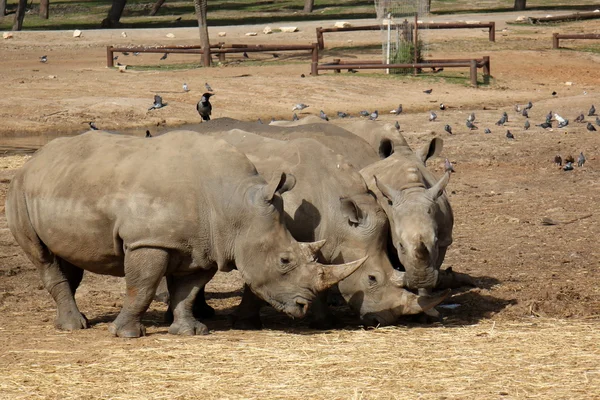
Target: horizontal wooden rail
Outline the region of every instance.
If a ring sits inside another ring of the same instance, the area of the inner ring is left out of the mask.
[[[553,48],[557,50],[560,46],[559,45],[559,40],[562,39],[600,39],[600,34],[564,34],[554,33],[552,38],[553,40]]]
[[[440,23],[422,22],[418,23],[418,29],[460,29],[487,28],[489,35],[489,41],[495,42],[495,22],[476,23],[468,23],[438,22]],[[323,33],[345,32],[358,31],[378,30],[387,28],[385,25],[366,25],[364,26],[357,26],[333,28],[324,28],[320,27],[316,28],[317,42],[319,45],[319,49],[324,49],[324,42]]]
[[[555,22],[574,21],[592,19],[600,19],[600,13],[596,12],[584,12],[582,13],[576,13],[572,14],[555,16],[539,17],[529,17],[528,22],[532,24],[548,22]]]

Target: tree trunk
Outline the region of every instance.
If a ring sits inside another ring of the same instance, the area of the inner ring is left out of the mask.
[[[211,66],[211,62],[210,45],[207,22],[207,0],[194,0],[194,5],[199,27],[200,39],[201,44],[203,52],[202,59],[202,63],[205,68]]]
[[[167,0],[158,0],[154,5],[150,13],[150,16],[155,16],[158,12],[161,7],[165,2]]]
[[[109,10],[107,18],[104,19],[101,24],[101,28],[114,28],[118,26],[121,17],[126,4],[126,0],[113,0],[110,10]]]
[[[0,0],[0,20],[5,16],[6,12],[6,0]]]
[[[47,19],[49,18],[49,0],[40,0],[40,5],[39,14],[40,18]]]
[[[19,0],[18,3],[17,10],[15,14],[13,27],[12,30],[15,31],[20,31],[22,28],[24,18],[27,4],[27,0]]]
[[[514,5],[514,10],[518,11],[522,11],[526,9],[526,0],[515,0]]]
[[[305,0],[303,12],[307,13],[311,13],[313,11],[314,5],[314,0]]]

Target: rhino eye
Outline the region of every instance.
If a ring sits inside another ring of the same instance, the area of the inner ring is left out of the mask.
[[[369,283],[373,284],[377,283],[377,278],[373,275],[368,275]]]
[[[291,262],[289,257],[281,257],[280,260],[281,264],[286,265],[290,263]]]

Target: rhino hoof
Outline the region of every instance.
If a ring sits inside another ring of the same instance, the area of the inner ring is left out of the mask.
[[[263,328],[260,316],[256,315],[258,316],[246,317],[243,318],[234,316],[232,318],[232,325],[233,329],[240,330],[260,330]]]
[[[186,336],[203,335],[208,335],[209,331],[206,325],[199,321],[195,320],[193,321],[186,321],[183,323],[174,323],[170,326],[168,331],[170,334]]]
[[[89,328],[89,324],[87,319],[82,313],[76,312],[78,313],[70,313],[66,315],[60,315],[56,318],[55,323],[55,327],[60,330],[70,331]]]
[[[109,325],[108,329],[111,334],[117,337],[126,338],[137,338],[146,335],[146,330],[145,326],[138,322],[132,322],[119,327],[114,322]]]

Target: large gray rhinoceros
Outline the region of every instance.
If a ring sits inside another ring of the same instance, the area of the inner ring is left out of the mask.
[[[297,177],[297,183],[293,191],[283,194],[287,227],[296,239],[301,241],[328,240],[320,252],[320,261],[328,263],[338,263],[369,256],[364,264],[353,274],[338,283],[338,289],[350,306],[366,324],[387,325],[395,323],[400,315],[415,314],[429,310],[446,298],[449,293],[443,292],[430,297],[418,296],[404,289],[404,273],[394,269],[388,257],[386,248],[389,229],[387,217],[358,171],[347,163],[344,158],[315,140],[302,138],[283,141],[266,138],[238,129],[212,133],[235,146],[250,159],[262,175],[269,176],[282,168]],[[260,327],[259,307],[245,294],[237,317],[246,321],[239,325],[247,327]],[[319,327],[329,327],[329,313],[315,304],[315,319],[313,325]]]
[[[324,266],[313,261],[319,246],[295,241],[284,225],[281,194],[294,186],[294,176],[280,173],[268,183],[258,174],[250,161],[232,146],[221,140],[184,131],[174,132],[152,139],[113,135],[104,132],[92,131],[76,137],[56,139],[44,147],[18,171],[10,186],[6,202],[8,225],[16,240],[39,270],[43,283],[58,305],[56,327],[69,330],[86,328],[89,324],[76,305],[74,295],[84,271],[125,277],[127,290],[123,308],[108,330],[113,334],[122,337],[138,337],[146,332],[140,319],[152,300],[161,277],[167,275],[174,317],[169,333],[188,335],[207,333],[207,327],[193,317],[192,306],[198,291],[220,270],[228,271],[236,266],[252,291],[277,309],[297,318],[303,317],[318,292],[326,289],[347,277],[361,265],[364,259],[341,266]]]

